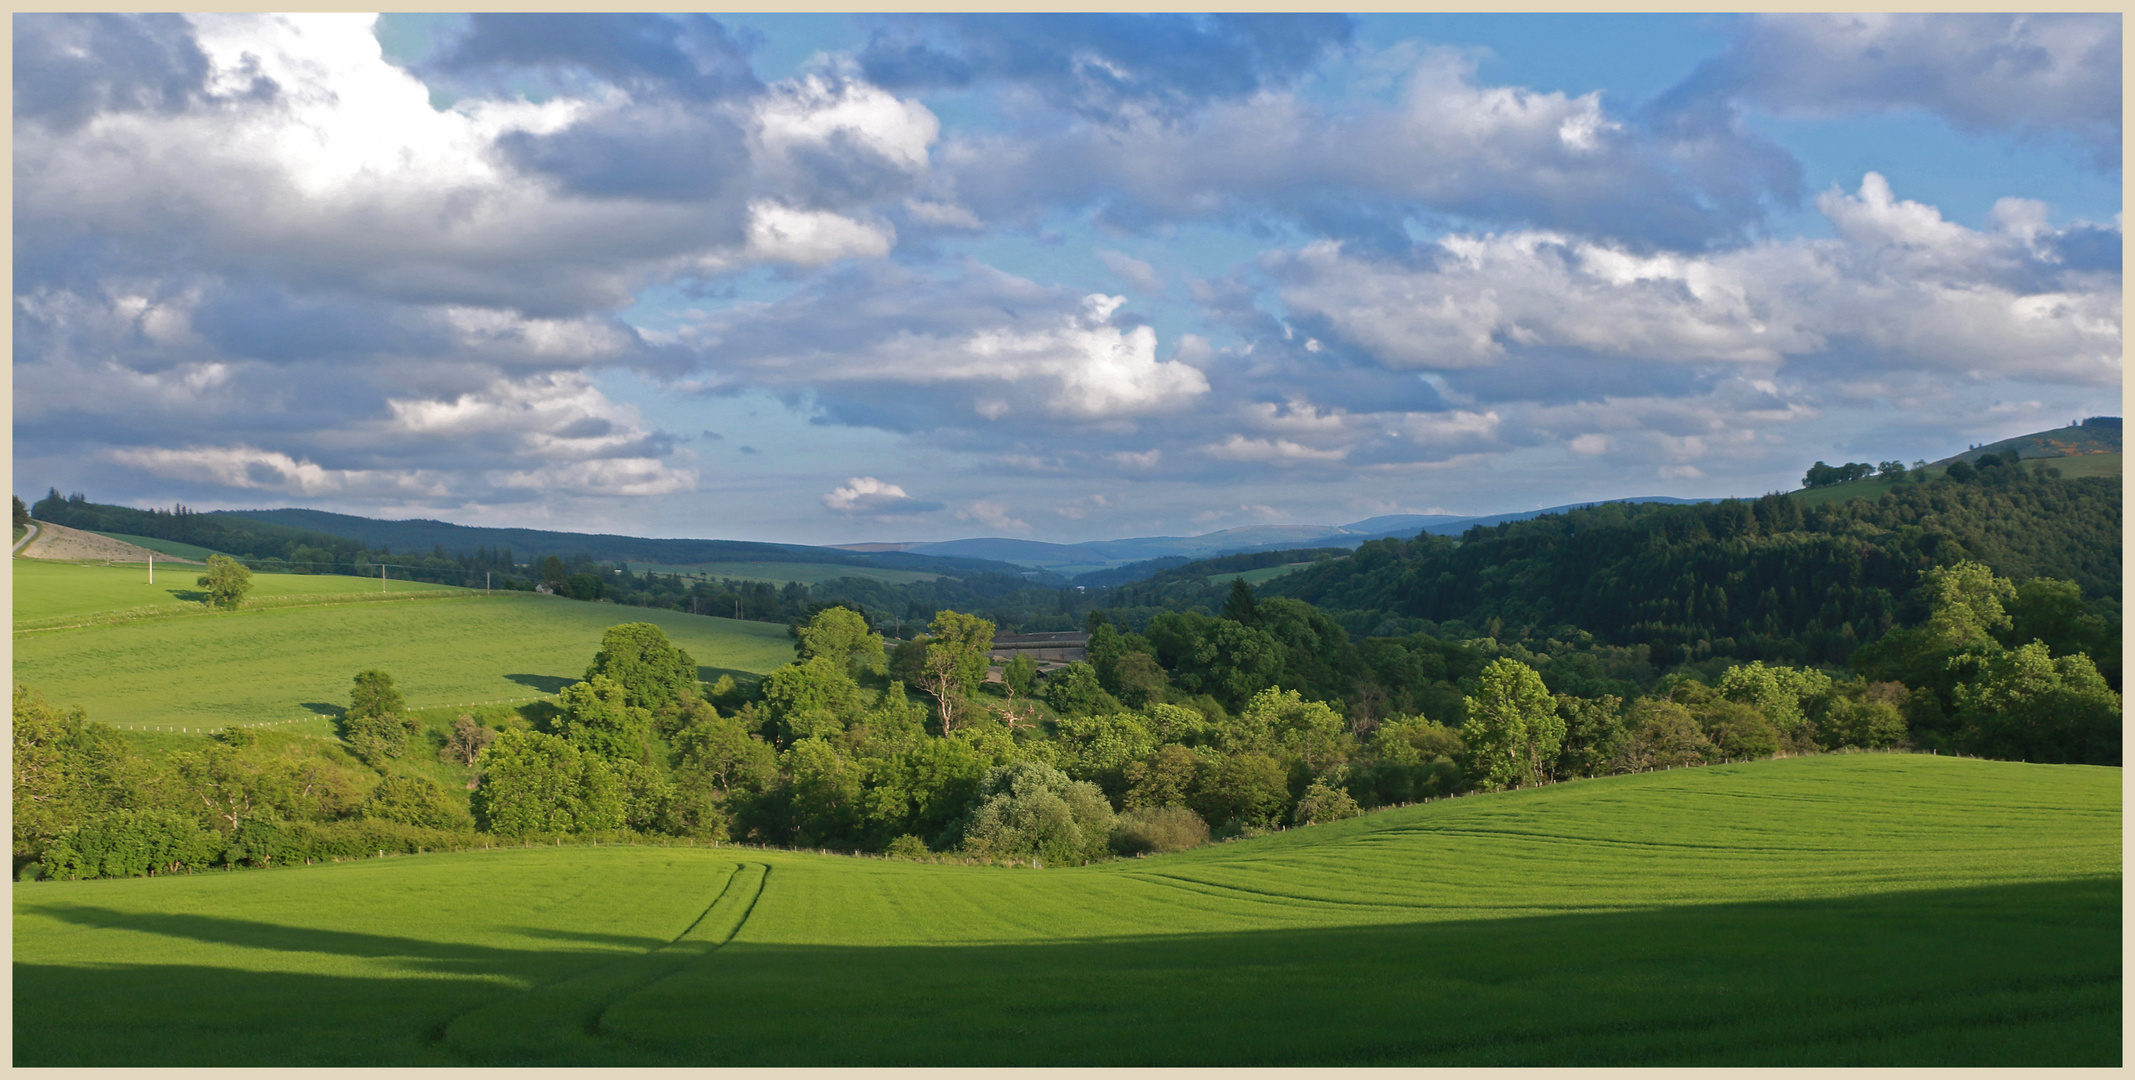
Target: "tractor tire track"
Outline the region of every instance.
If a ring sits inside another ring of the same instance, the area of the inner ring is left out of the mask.
[[[643,1052],[610,1040],[601,1030],[601,1019],[616,1001],[671,976],[690,964],[710,955],[737,935],[761,894],[769,867],[758,862],[734,866],[717,896],[677,938],[644,953],[625,957],[516,994],[498,998],[450,1019],[435,1029],[434,1038],[446,1049],[473,1065],[570,1066],[642,1064]]]

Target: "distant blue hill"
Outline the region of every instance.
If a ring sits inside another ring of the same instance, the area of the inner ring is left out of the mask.
[[[1061,573],[1085,575],[1105,572],[1102,578],[1077,579],[1084,584],[1112,584],[1126,566],[1153,563],[1148,574],[1179,563],[1175,560],[1306,547],[1355,547],[1369,540],[1393,537],[1410,538],[1422,532],[1454,536],[1475,525],[1495,525],[1607,502],[1655,502],[1676,504],[1709,501],[1660,496],[1591,501],[1515,513],[1470,517],[1438,514],[1384,515],[1338,526],[1248,526],[1193,536],[1155,536],[1063,544],[1016,538],[988,537],[898,545],[914,554],[998,560]]]

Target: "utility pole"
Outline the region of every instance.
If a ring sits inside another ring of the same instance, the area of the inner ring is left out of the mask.
[[[381,591],[383,594],[386,590],[386,566],[381,561],[380,565],[381,581]]]

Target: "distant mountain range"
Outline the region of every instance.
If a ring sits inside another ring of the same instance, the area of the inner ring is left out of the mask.
[[[216,511],[326,533],[406,552],[441,547],[454,554],[482,547],[510,547],[520,559],[585,553],[597,560],[686,565],[714,562],[795,562],[844,564],[959,574],[982,572],[1020,573],[1044,581],[1153,562],[1128,573],[1150,572],[1191,559],[1299,548],[1354,548],[1369,540],[1429,533],[1444,535],[1612,502],[1685,504],[1720,500],[1647,496],[1579,502],[1520,512],[1475,516],[1414,514],[1377,516],[1342,525],[1246,526],[1191,536],[1143,537],[1064,544],[1030,539],[984,537],[935,542],[891,542],[820,546],[695,539],[663,539],[512,528],[469,527],[426,519],[387,521],[306,509]],[[2121,453],[2121,418],[2093,417],[2074,425],[1977,446],[1934,465],[2014,449],[2025,459]]]
[[[536,562],[549,554],[567,557],[583,554],[603,563],[618,561],[683,566],[728,562],[837,564],[955,574],[985,572],[1018,573],[1023,567],[982,559],[900,551],[893,548],[868,552],[817,546],[706,539],[664,539],[515,528],[465,526],[429,519],[385,520],[300,508],[210,512],[325,533],[400,552],[425,552],[440,547],[450,554],[472,552],[481,547],[509,548],[520,562]]]
[[[911,554],[986,559],[1066,574],[1106,569],[1132,563],[1171,557],[1200,558],[1259,551],[1309,547],[1356,547],[1367,541],[1391,537],[1410,538],[1422,532],[1454,536],[1471,527],[1519,520],[1610,502],[1678,504],[1713,501],[1660,496],[1648,496],[1583,502],[1514,513],[1478,516],[1438,515],[1384,515],[1342,525],[1246,526],[1192,536],[1146,537],[1064,544],[1012,538],[989,537],[937,542],[885,543],[838,545],[842,550],[873,553],[899,551]]]

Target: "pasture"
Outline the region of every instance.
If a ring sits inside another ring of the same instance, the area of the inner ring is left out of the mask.
[[[524,847],[171,878],[14,885],[17,1065],[2103,1065],[2120,1064],[2120,771],[1881,754],[1786,759],[1600,779],[1433,803],[1173,855],[1053,869],[944,865],[723,847]]]
[[[342,587],[342,593],[268,595],[261,599],[286,605],[211,613],[171,595],[158,574],[170,618],[156,602],[142,603],[148,616],[47,630],[14,633],[14,678],[54,701],[83,705],[93,719],[131,729],[192,732],[236,724],[273,724],[298,733],[330,734],[330,716],[346,704],[353,673],[376,666],[393,674],[411,709],[544,697],[582,676],[608,626],[633,621],[654,622],[697,660],[707,680],[723,672],[762,673],[791,660],[792,648],[784,626],[522,594],[502,594],[402,582],[381,601],[365,579],[294,575],[256,575],[257,589]],[[15,560],[17,613],[88,613],[155,596],[135,568],[74,566]],[[188,591],[197,571],[181,575]]]
[[[848,577],[868,579],[898,585],[934,580],[941,576],[935,573],[830,563],[751,562],[714,562],[684,565],[632,562],[623,564],[635,575],[650,572],[714,581],[725,579],[783,584],[796,582],[813,586]]]
[[[25,559],[13,559],[13,619],[16,630],[107,618],[120,619],[206,613],[202,603],[206,593],[195,584],[205,567],[185,564],[158,564],[152,585],[145,564],[93,565]],[[370,600],[425,593],[463,593],[467,590],[425,583],[388,580],[382,590],[378,579],[342,576],[255,573],[247,602],[256,605]]]

